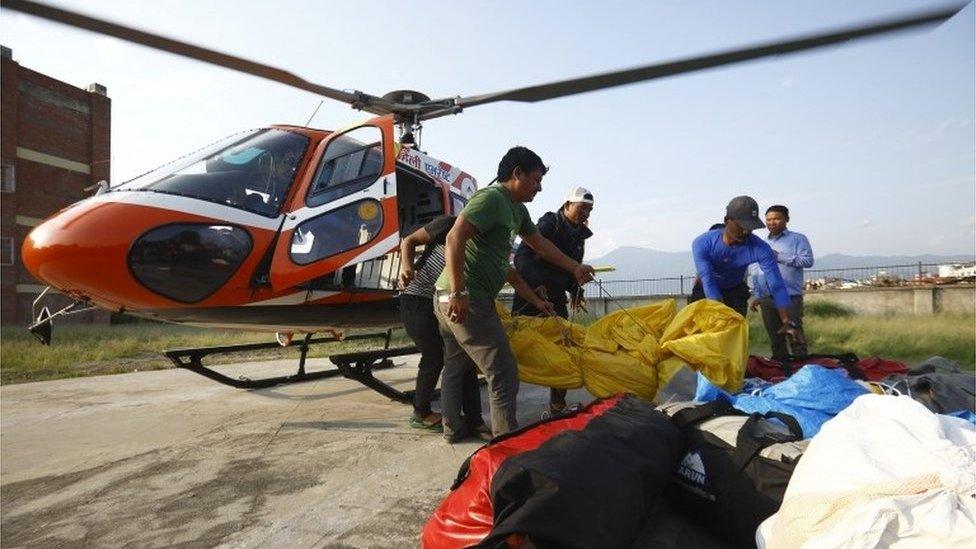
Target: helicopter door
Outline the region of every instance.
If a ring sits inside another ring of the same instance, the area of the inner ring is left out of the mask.
[[[341,270],[345,267],[385,256],[397,248],[399,241],[395,170],[395,147],[392,115],[370,120],[359,126],[333,134],[320,143],[313,158],[319,159],[317,168],[299,184],[293,197],[291,211],[282,227],[271,266],[270,280],[275,289],[289,288]]]

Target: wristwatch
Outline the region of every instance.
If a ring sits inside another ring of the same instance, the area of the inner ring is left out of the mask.
[[[455,298],[466,297],[468,296],[468,292],[467,290],[463,290],[458,292],[453,292],[449,294],[449,298]]]
[[[799,325],[794,321],[792,319],[787,321],[786,325],[790,327],[795,329],[799,329]]]

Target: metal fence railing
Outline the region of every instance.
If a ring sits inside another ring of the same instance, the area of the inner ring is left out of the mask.
[[[584,291],[587,298],[615,296],[675,295],[677,296],[690,294],[695,280],[695,276],[679,276],[675,277],[654,278],[627,280],[598,280],[584,286]]]
[[[902,286],[952,283],[973,279],[973,264],[936,264],[920,263],[834,269],[812,269],[804,272],[807,289],[834,288],[873,287]]]
[[[973,263],[938,264],[932,263],[914,263],[908,264],[830,269],[807,269],[804,274],[807,289],[841,289],[861,287],[888,287],[976,282],[976,268]],[[598,280],[584,287],[586,298],[613,296],[645,296],[690,295],[695,282],[695,275],[623,280]]]

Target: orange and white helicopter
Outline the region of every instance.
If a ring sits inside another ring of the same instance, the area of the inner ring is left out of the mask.
[[[3,7],[262,77],[348,104],[378,117],[334,132],[293,126],[276,126],[240,133],[110,189],[106,183],[92,196],[54,214],[31,232],[22,248],[23,263],[34,277],[77,301],[54,313],[42,308],[30,330],[49,344],[53,319],[94,307],[180,324],[304,334],[298,375],[260,380],[232,379],[202,366],[201,359],[208,354],[276,346],[272,343],[166,352],[176,365],[237,387],[256,387],[342,373],[400,401],[408,397],[372,378],[371,369],[413,349],[391,349],[332,358],[341,371],[305,373],[304,358],[309,344],[334,338],[312,340],[312,334],[361,327],[387,327],[397,324],[396,301],[400,239],[440,214],[458,213],[477,188],[476,180],[461,169],[422,153],[415,142],[425,120],[458,113],[465,109],[499,101],[535,102],[766,57],[795,52],[944,21],[962,8],[956,6],[850,28],[680,60],[481,95],[432,99],[420,92],[403,90],[377,96],[314,84],[285,71],[179,41],[31,1],[3,0]]]

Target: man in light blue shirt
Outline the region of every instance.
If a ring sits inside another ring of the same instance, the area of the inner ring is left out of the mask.
[[[814,263],[813,252],[807,237],[800,233],[787,230],[789,219],[789,209],[782,205],[775,205],[768,208],[765,215],[766,226],[769,231],[766,241],[773,250],[778,267],[790,298],[789,317],[796,325],[800,336],[789,342],[789,350],[786,335],[781,333],[781,320],[774,303],[771,283],[756,263],[749,266],[749,284],[755,298],[749,303],[752,310],[760,309],[765,327],[771,340],[773,358],[782,361],[791,355],[798,357],[806,356],[808,352],[802,330],[803,312],[804,268],[812,267]]]

